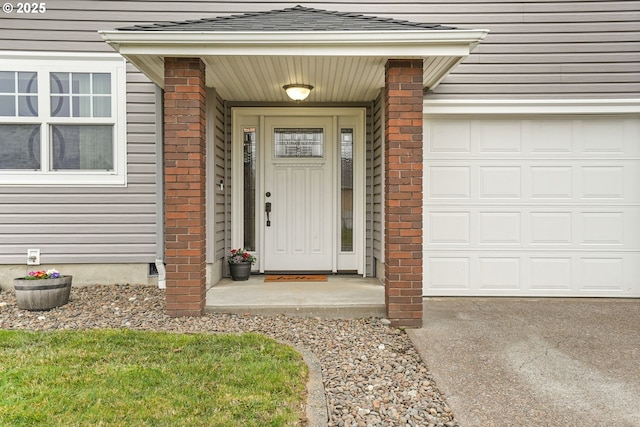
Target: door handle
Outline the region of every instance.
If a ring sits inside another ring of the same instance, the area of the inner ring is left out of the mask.
[[[270,227],[271,223],[270,219],[271,207],[271,202],[266,202],[265,205],[265,210],[267,219],[266,224],[267,227]]]

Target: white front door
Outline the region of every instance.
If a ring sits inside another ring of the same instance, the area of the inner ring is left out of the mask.
[[[264,271],[331,271],[335,269],[334,264],[336,227],[334,154],[335,132],[332,117],[266,117],[265,125],[264,169],[265,173],[264,192]]]

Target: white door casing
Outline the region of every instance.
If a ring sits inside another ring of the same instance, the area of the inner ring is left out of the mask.
[[[257,169],[255,220],[257,242],[254,251],[258,258],[254,271],[350,271],[365,274],[366,235],[365,208],[365,108],[238,107],[232,110],[233,124],[231,213],[231,247],[244,246],[244,212],[243,147],[242,134],[244,129],[255,129],[257,136]],[[345,251],[341,244],[341,157],[340,131],[353,131],[353,206],[348,207],[353,223],[353,248]],[[278,157],[274,155],[274,129],[323,129],[324,151],[322,157]],[[270,226],[267,227],[266,203],[271,203]]]

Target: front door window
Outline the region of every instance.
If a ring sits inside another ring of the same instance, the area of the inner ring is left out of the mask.
[[[320,158],[324,157],[324,133],[322,128],[276,128],[274,131],[274,156],[277,158]]]

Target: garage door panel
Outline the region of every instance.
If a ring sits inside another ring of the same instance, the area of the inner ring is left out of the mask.
[[[431,212],[429,216],[428,225],[428,240],[431,244],[460,245],[468,245],[471,243],[470,232],[470,212],[450,212],[444,211],[442,212]]]
[[[457,120],[441,120],[432,123],[429,129],[430,139],[431,143],[427,146],[427,151],[433,154],[439,153],[447,155],[464,153],[465,154],[471,153],[471,122],[467,121],[462,122]]]
[[[604,161],[591,159],[547,160],[503,159],[490,161],[477,159],[471,159],[465,162],[457,160],[434,160],[425,158],[424,188],[426,189],[425,202],[433,200],[436,204],[448,200],[452,202],[474,205],[482,201],[490,201],[503,204],[524,203],[552,204],[565,203],[585,204],[640,203],[640,159],[621,159]]]
[[[614,199],[623,200],[627,202],[636,202],[640,201],[640,187],[636,184],[640,178],[640,166],[638,162],[620,161],[616,165],[606,164],[592,164],[581,167],[581,185],[579,191],[582,199]]]
[[[516,293],[520,293],[521,289],[522,271],[522,262],[520,257],[504,257],[480,256],[478,259],[478,290],[486,292],[506,291]]]
[[[622,250],[637,251],[640,246],[640,208],[636,207],[619,208],[615,209],[599,207],[588,208],[582,207],[566,207],[562,206],[542,208],[536,207],[497,207],[481,206],[469,208],[457,206],[425,208],[424,219],[424,250],[434,250],[459,248],[479,250],[500,250],[507,247],[528,250]]]
[[[516,296],[595,297],[640,297],[640,291],[637,286],[637,279],[640,275],[640,256],[632,253],[583,253],[567,252],[557,253],[546,251],[527,253],[523,251],[513,251],[507,252],[489,251],[481,253],[462,251],[426,255],[424,262],[426,295],[449,296],[469,295],[478,296]]]
[[[443,165],[430,167],[427,173],[428,177],[428,185],[423,188],[428,188],[428,198],[437,199],[469,199],[471,196],[471,168],[466,165],[457,165],[445,166]]]
[[[599,157],[604,157],[624,155],[628,157],[636,157],[640,156],[640,146],[637,141],[640,141],[640,121],[635,118],[620,119],[593,118],[590,120],[582,120],[576,121],[575,127],[576,151],[584,155],[591,155]]]
[[[501,118],[425,118],[425,170],[424,241],[425,295],[585,296],[640,296],[640,119],[627,116],[613,117],[579,116],[533,116]]]
[[[573,190],[572,167],[561,165],[557,166],[543,165],[528,165],[529,178],[528,195],[530,200],[551,199],[557,199],[572,200]]]
[[[548,256],[534,256],[529,259],[530,274],[528,278],[527,288],[534,292],[543,292],[551,294],[559,292],[567,292],[571,291],[571,258],[558,256],[554,257]]]
[[[635,117],[611,117],[589,116],[585,118],[554,116],[534,118],[515,116],[509,118],[494,119],[488,118],[466,119],[435,117],[425,117],[424,139],[425,145],[425,155],[432,159],[443,157],[449,158],[488,157],[508,157],[523,154],[529,157],[582,157],[589,158],[640,157],[640,121]]]
[[[522,194],[521,183],[522,167],[509,165],[495,166],[484,166],[480,165],[478,168],[478,194],[480,199],[522,199]]]
[[[579,243],[581,247],[588,249],[592,247],[598,247],[605,248],[610,247],[615,250],[616,248],[635,251],[640,247],[640,208],[620,208],[618,209],[583,209],[578,212],[576,226],[578,229],[576,234],[580,239]]]
[[[523,232],[522,233],[521,212],[494,212],[480,211],[477,213],[478,221],[478,245],[521,245]]]
[[[534,122],[529,120],[522,121],[523,131],[528,135],[525,139],[526,147],[526,152],[535,155],[570,155],[578,148],[575,143],[574,137],[574,122],[565,120],[561,121],[553,119],[543,119]]]
[[[545,245],[550,246],[565,245],[569,246],[573,244],[573,237],[576,235],[573,233],[572,220],[573,216],[571,211],[558,211],[554,212],[528,212],[530,228],[529,241],[530,246],[535,246],[539,247]]]
[[[580,291],[592,291],[601,292],[611,290],[620,292],[624,291],[625,281],[625,265],[624,258],[620,257],[611,257],[605,258],[593,257],[581,258],[578,268],[579,272]]]
[[[472,128],[476,133],[471,135],[471,142],[477,142],[477,148],[479,153],[489,155],[498,153],[502,154],[507,153],[522,153],[522,131],[520,123],[516,121],[511,121],[497,120],[495,121],[489,121],[482,123],[475,122]]]

